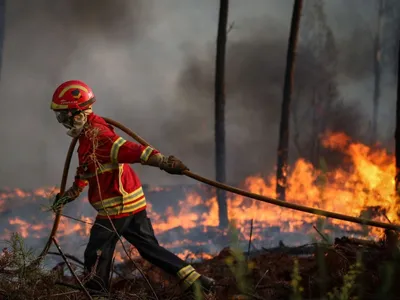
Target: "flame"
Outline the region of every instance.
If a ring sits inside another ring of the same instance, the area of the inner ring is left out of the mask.
[[[41,236],[41,232],[48,227],[44,224],[31,224],[17,217],[16,217],[9,220],[9,224],[11,225],[15,225],[18,227],[18,231],[20,235],[24,238],[25,238],[31,235],[32,236],[36,238],[40,238]]]
[[[35,190],[32,192],[23,191],[22,189],[16,188],[14,189],[4,188],[2,192],[0,192],[0,200],[4,201],[5,200],[15,198],[23,198],[34,197],[49,198],[59,192],[59,188],[53,187],[44,187]]]
[[[349,165],[335,170],[319,170],[310,163],[303,159],[299,159],[292,167],[289,173],[286,194],[287,201],[302,205],[323,209],[353,216],[361,216],[368,207],[379,207],[382,213],[373,219],[385,222],[388,218],[392,222],[398,222],[397,205],[395,192],[395,157],[383,149],[373,149],[360,143],[352,142],[350,137],[342,133],[328,133],[322,139],[322,145],[327,148],[342,152],[349,160]],[[244,237],[248,238],[249,220],[254,219],[258,227],[266,227],[279,226],[281,232],[291,232],[299,230],[306,224],[316,224],[318,216],[295,211],[261,202],[250,200],[238,195],[231,195],[228,199],[228,211],[229,219],[235,222]],[[178,206],[179,210],[169,207],[163,217],[152,214],[155,231],[161,233],[174,227],[181,226],[187,231],[196,227],[214,227],[218,225],[218,209],[216,198],[204,199],[199,195],[191,193],[184,201],[180,201]],[[245,189],[251,192],[274,198],[276,182],[275,174],[265,179],[259,176],[252,176],[247,178],[244,183]],[[338,220],[328,220],[331,224],[346,230],[362,231],[362,226]],[[198,214],[193,208],[201,204],[207,206],[208,212]],[[371,237],[379,237],[383,231],[376,228],[369,228]],[[253,238],[258,239],[257,229],[253,234]]]
[[[170,187],[166,187],[154,186],[148,186],[146,190],[148,193],[153,192],[157,192],[170,191],[171,189]]]
[[[342,167],[331,170],[319,169],[304,159],[300,159],[288,169],[286,201],[298,204],[336,212],[352,216],[362,216],[367,212],[376,209],[370,217],[376,220],[384,222],[388,219],[395,224],[399,222],[397,199],[395,193],[395,158],[384,149],[376,149],[354,141],[344,133],[327,133],[321,140],[322,147],[341,152],[346,158]],[[214,235],[226,235],[228,233],[216,230],[219,222],[216,196],[206,198],[199,193],[191,192],[176,205],[171,205],[161,214],[152,209],[152,205],[148,202],[148,213],[152,221],[154,230],[157,236],[180,228],[179,234],[183,235],[163,243],[164,247],[180,251],[179,256],[186,259],[199,258],[210,258],[210,253],[194,253],[192,247],[203,247],[214,243],[213,238],[207,238],[206,233],[214,228]],[[318,216],[287,209],[235,195],[228,194],[227,206],[229,219],[235,222],[242,239],[249,240],[249,221],[254,218],[254,226],[251,239],[260,241],[269,239],[264,230],[277,227],[280,233],[287,233],[303,231],[307,234],[318,221]],[[20,217],[13,217],[9,219],[9,224],[24,237],[32,236],[39,238],[47,236],[52,224],[51,220],[40,222],[33,225]],[[0,192],[0,212],[5,211],[11,200],[17,198],[38,197],[47,198],[59,191],[54,188],[41,188],[31,192],[26,192],[20,189],[6,189]],[[88,237],[94,219],[89,216],[80,216],[81,222],[64,218],[60,224],[58,235],[63,236],[77,235]],[[274,198],[276,183],[275,174],[265,178],[258,176],[250,176],[244,182],[244,190]],[[338,228],[352,232],[363,231],[362,225],[330,219],[325,223],[332,225],[323,232]],[[382,234],[382,230],[370,227],[367,232],[371,238],[377,238]],[[126,255],[118,245],[115,257],[116,262],[122,262]],[[150,192],[164,192],[171,189],[151,187]],[[193,230],[198,234],[193,236]],[[11,231],[6,229],[6,233]]]
[[[202,260],[211,259],[213,256],[211,254],[207,253],[194,253],[186,249],[182,252],[177,254],[178,256],[179,257],[184,260],[189,260],[202,259]]]
[[[179,201],[178,206],[180,209],[178,213],[176,213],[176,209],[171,206],[168,207],[163,216],[155,214],[151,214],[152,220],[153,225],[155,232],[163,232],[175,227],[179,226],[185,229],[185,232],[195,227],[203,225],[212,226],[218,226],[218,215],[213,219],[210,218],[210,212],[213,213],[217,212],[218,208],[213,198],[208,200],[204,201],[201,196],[197,194],[192,193],[187,195],[187,199]],[[199,206],[197,205],[204,205],[209,208],[209,213],[204,213],[200,215],[197,212],[193,211],[193,207]]]

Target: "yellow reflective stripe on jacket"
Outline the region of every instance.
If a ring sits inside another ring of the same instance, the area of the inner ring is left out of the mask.
[[[111,162],[116,163],[118,162],[118,158],[119,148],[127,141],[121,137],[120,137],[116,140],[115,140],[112,146],[111,151],[111,155],[110,153]]]
[[[97,210],[101,210],[108,207],[120,204],[123,204],[123,202],[133,201],[139,198],[144,195],[142,187],[141,187],[136,190],[130,193],[123,196],[119,196],[102,200],[92,203],[92,206]]]
[[[111,163],[107,163],[109,164],[104,164],[100,166],[97,170],[97,174],[100,174],[114,170],[119,168],[119,164]],[[96,173],[84,173],[86,174],[80,175],[80,178],[84,179],[88,179],[92,177],[96,176]]]
[[[125,197],[128,195],[129,195],[129,193],[125,191],[122,181],[122,178],[124,170],[124,164],[120,164],[119,167],[119,174],[118,178],[119,190],[121,194]]]
[[[143,162],[147,162],[147,161],[149,158],[154,149],[152,147],[148,146],[142,151],[141,157],[140,155],[140,160]]]
[[[146,199],[144,198],[140,200],[127,205],[124,205],[122,202],[120,206],[102,209],[98,211],[99,216],[115,215],[132,212],[137,210],[145,206],[146,204]]]
[[[188,275],[192,272],[196,270],[190,265],[186,265],[188,266],[184,267],[178,271],[177,276],[181,279],[185,278]]]

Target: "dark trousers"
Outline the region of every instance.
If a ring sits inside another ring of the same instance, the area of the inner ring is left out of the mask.
[[[159,245],[154,233],[150,219],[147,216],[146,209],[134,215],[113,220],[115,228],[120,236],[125,238],[130,243],[135,246],[142,257],[154,265],[160,268],[169,274],[176,275],[181,269],[189,265],[187,263],[171,252]],[[89,241],[84,254],[85,271],[91,278],[86,284],[87,288],[100,291],[107,291],[109,287],[109,279],[112,263],[112,259],[116,245],[119,240],[112,227],[109,219],[96,219],[95,223],[91,229]]]

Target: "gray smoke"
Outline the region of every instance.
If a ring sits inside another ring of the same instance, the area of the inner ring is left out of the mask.
[[[245,175],[250,175],[259,172],[270,173],[275,164],[282,95],[282,83],[285,69],[286,39],[279,36],[265,38],[254,36],[230,44],[228,51],[226,89],[227,105],[226,120],[228,173],[231,179],[238,181]],[[328,106],[319,118],[325,118],[323,125],[313,123],[312,119],[314,90],[327,93],[328,86],[333,79],[326,69],[312,54],[309,49],[299,46],[295,74],[295,90],[293,100],[293,113],[300,114],[296,124],[292,124],[292,133],[298,133],[302,138],[302,148],[309,147],[310,138],[315,139],[312,135],[314,125],[345,132],[356,138],[362,137],[360,126],[364,117],[361,111],[349,104],[341,102],[336,98],[325,100],[323,107]],[[212,61],[205,62],[196,58],[192,58],[183,72],[180,81],[181,96],[179,113],[181,116],[175,126],[165,128],[171,130],[170,134],[175,136],[178,144],[186,130],[191,131],[194,142],[184,144],[184,150],[198,157],[207,152],[212,155],[213,143],[213,121],[211,112],[213,111],[213,84]],[[291,160],[298,158],[298,153],[291,151]],[[309,151],[302,151],[302,156],[310,158]],[[178,126],[182,123],[187,124],[184,129]],[[213,161],[209,161],[209,167],[212,171]],[[328,100],[333,102],[327,105]]]
[[[140,134],[166,154],[174,154],[186,162],[192,170],[211,177],[214,173],[213,108],[214,50],[218,11],[217,2],[201,2],[192,0],[146,1],[133,0],[119,1],[51,1],[39,0],[32,2],[13,0],[7,2],[6,29],[2,76],[0,87],[3,108],[0,114],[2,167],[0,171],[1,186],[30,188],[58,184],[69,141],[64,129],[58,124],[48,106],[54,89],[60,82],[73,78],[84,80],[92,86],[98,99],[95,109],[98,114],[116,119]],[[247,175],[260,172],[271,173],[275,162],[278,126],[287,41],[292,5],[291,1],[253,0],[251,6],[238,0],[231,2],[230,21],[236,21],[229,35],[227,73],[227,110],[228,180],[237,182]],[[318,79],[325,76],[325,69],[303,45],[299,50],[298,64],[296,68],[296,97],[301,98],[304,108],[311,102],[309,95]],[[326,14],[339,41],[337,46],[340,53],[349,48],[341,39],[347,40],[357,25],[348,21],[346,30],[340,26],[345,12],[351,16],[341,1],[329,1],[326,5]],[[346,92],[346,101],[360,95],[368,110],[370,99],[370,76],[362,75],[363,81],[357,80],[357,74],[369,72],[361,69],[344,82],[340,82],[340,88]],[[137,170],[144,183],[158,184],[192,182],[185,178],[169,176],[157,170],[138,166]],[[353,51],[368,56],[360,46]],[[345,65],[352,70],[351,63],[355,60],[348,60]]]
[[[100,1],[84,0],[60,0],[56,1],[40,0],[34,2],[13,0],[6,3],[6,25],[1,90],[3,108],[0,121],[3,129],[0,134],[2,142],[2,154],[5,158],[1,171],[2,186],[25,187],[32,188],[37,186],[58,184],[69,139],[54,118],[54,114],[48,108],[54,88],[64,80],[75,79],[87,80],[96,89],[103,82],[112,82],[111,86],[105,87],[99,99],[113,99],[112,94],[106,90],[118,90],[118,83],[127,75],[127,70],[133,62],[130,56],[131,49],[143,31],[144,20],[150,20],[150,1],[104,0]],[[110,108],[110,101],[102,105]],[[124,79],[124,85],[129,80]]]

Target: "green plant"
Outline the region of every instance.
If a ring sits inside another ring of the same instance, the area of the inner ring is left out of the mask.
[[[9,245],[10,250],[9,251],[10,255],[9,263],[8,267],[19,270],[18,274],[21,279],[25,277],[28,265],[35,259],[34,253],[32,249],[26,247],[23,238],[17,233],[12,233],[9,240],[5,242]]]
[[[340,289],[336,288],[333,291],[328,293],[328,299],[331,300],[356,300],[359,298],[356,296],[352,296],[353,293],[356,287],[356,282],[358,277],[361,273],[362,264],[361,263],[361,256],[358,252],[356,263],[350,266],[349,270],[343,277],[343,284],[341,288]]]
[[[196,281],[194,288],[194,294],[195,300],[203,300],[204,298],[203,299],[203,294],[201,290],[200,283],[199,285]]]
[[[293,291],[293,293],[291,297],[291,300],[301,300],[302,298],[302,296],[301,295],[304,289],[303,288],[301,285],[301,281],[302,279],[300,275],[299,268],[299,264],[297,259],[295,259],[294,262],[292,277],[291,284]]]
[[[392,261],[387,261],[380,266],[380,275],[382,278],[382,283],[378,292],[380,300],[381,299],[389,299],[391,289],[394,287],[394,282],[396,270],[396,262]]]
[[[24,239],[17,233],[12,233],[9,240],[5,241],[7,243],[8,247],[4,249],[0,259],[0,289],[1,293],[11,300],[36,299],[39,294],[43,298],[59,292],[65,292],[66,288],[53,285],[56,279],[53,272],[44,270],[40,264],[33,266],[31,266],[32,261],[36,258],[34,251],[30,248],[26,248]],[[11,274],[6,271],[2,271],[6,269],[14,270]]]
[[[239,232],[236,227],[234,221],[232,221],[229,226],[229,230],[231,238],[231,255],[226,258],[225,261],[234,276],[237,283],[238,290],[243,293],[248,293],[250,290],[251,283],[249,279],[251,270],[254,266],[252,262],[248,262],[240,247],[239,242]]]

